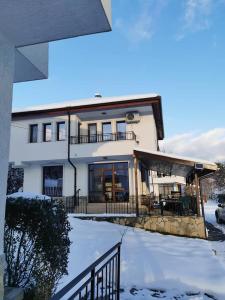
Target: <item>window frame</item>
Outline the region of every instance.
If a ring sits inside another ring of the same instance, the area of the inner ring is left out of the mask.
[[[112,131],[113,130],[112,126],[112,122],[110,121],[106,122],[102,122],[102,141],[111,141],[113,136]],[[104,129],[103,131],[104,125],[109,125],[110,123],[111,129],[111,133],[104,133]]]
[[[48,168],[57,168],[57,167],[61,169],[62,173],[62,186],[57,187],[55,187],[59,189],[59,194],[56,196],[52,195],[48,195],[48,196],[53,197],[62,197],[63,195],[63,187],[64,173],[64,169],[63,165],[44,165],[46,166],[42,166],[42,193],[45,194],[49,194],[45,192],[47,187],[45,185],[45,170]]]
[[[56,124],[56,141],[65,141],[66,139],[66,122],[64,121],[58,121]],[[62,125],[64,125],[65,135],[64,133],[64,138],[62,139],[60,139],[60,125],[64,124]]]
[[[43,131],[43,140],[42,138],[43,142],[51,142],[52,140],[52,123],[48,122],[49,123],[43,123],[42,127]],[[46,140],[46,128],[49,124],[51,127],[51,136],[50,140]]]
[[[93,143],[97,142],[97,123],[89,123],[88,126],[88,143]],[[95,126],[95,134],[90,134],[90,128],[91,126]]]
[[[29,143],[37,143],[38,141],[38,124],[30,124],[29,127]],[[35,126],[37,128],[37,132],[36,141],[33,141],[32,137],[33,129]]]
[[[125,120],[118,120],[120,121],[116,121],[116,130],[117,140],[126,140],[127,124]],[[118,124],[122,124],[121,123],[125,124],[125,131],[118,131]]]

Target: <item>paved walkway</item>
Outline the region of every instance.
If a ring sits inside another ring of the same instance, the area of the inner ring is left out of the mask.
[[[206,226],[208,230],[208,240],[213,241],[225,241],[225,235],[222,230],[221,230],[217,228],[212,224],[208,222],[206,222]]]

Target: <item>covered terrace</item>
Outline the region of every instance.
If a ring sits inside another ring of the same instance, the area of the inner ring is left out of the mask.
[[[144,149],[136,148],[134,149],[135,183],[135,190],[136,208],[137,216],[142,214],[143,209],[147,207],[149,214],[174,215],[195,215],[204,217],[204,206],[200,182],[202,178],[211,174],[217,170],[217,164],[208,161],[184,157],[172,154],[168,154],[157,151],[149,151]],[[150,194],[141,198],[138,183],[138,173],[140,164],[145,168],[150,171],[152,184],[154,186],[153,178],[152,174],[161,174],[164,176],[180,176],[185,178],[186,185],[183,191],[175,192],[166,198],[157,197],[153,189]]]

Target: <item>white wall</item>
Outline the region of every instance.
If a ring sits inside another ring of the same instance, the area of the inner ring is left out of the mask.
[[[65,121],[67,126],[67,115],[62,116],[54,117],[31,118],[33,119],[16,120],[12,121],[11,131],[10,154],[10,161],[15,163],[16,166],[23,165],[24,162],[37,162],[61,160],[67,160],[67,141],[56,141],[56,122]],[[136,135],[138,141],[130,140],[125,140],[87,144],[77,144],[71,145],[71,157],[74,158],[97,157],[115,155],[132,155],[134,147],[140,147],[149,150],[157,150],[157,139],[155,121],[152,112],[147,113],[149,114],[141,115],[140,123],[127,124],[127,131],[133,131]],[[52,123],[52,142],[43,142],[42,131],[43,123]],[[38,143],[29,143],[29,124],[38,124],[39,132],[38,139]],[[106,121],[106,120],[93,120],[89,122],[82,122],[81,130],[81,134],[86,135],[88,130],[88,123],[97,123],[98,132],[102,132],[102,123]],[[77,127],[78,117],[71,115],[71,136],[77,136]],[[110,118],[106,119],[112,123],[112,131],[116,133],[116,121],[125,120],[125,118]]]
[[[19,120],[13,120],[11,128],[10,159],[16,166],[24,167],[24,191],[30,191],[40,193],[42,192],[42,166],[47,165],[63,165],[63,195],[70,196],[74,194],[74,171],[71,165],[68,164],[67,157],[67,137],[65,141],[56,141],[56,123],[64,120],[66,124],[66,134],[67,132],[67,115],[54,117],[43,117]],[[84,196],[88,194],[88,162],[99,161],[106,157],[110,160],[124,161],[125,156],[132,158],[133,154],[133,149],[139,147],[149,150],[157,150],[157,135],[154,117],[151,110],[148,109],[148,113],[141,114],[140,123],[127,124],[127,131],[132,131],[136,134],[137,141],[133,140],[122,140],[97,143],[77,144],[71,145],[71,158],[74,162],[77,168],[77,188],[81,189],[79,194]],[[81,135],[88,135],[88,123],[97,123],[97,129],[100,134],[102,130],[102,123],[110,121],[112,124],[112,132],[116,133],[116,122],[124,120],[126,118],[109,116],[108,119],[103,119],[102,116],[97,120],[85,121],[81,121]],[[52,123],[52,142],[43,142],[42,131],[43,123]],[[129,159],[129,180],[130,196],[135,194],[134,170],[133,159]],[[39,128],[38,135],[38,143],[29,143],[29,124],[38,124]],[[71,115],[71,136],[77,136],[77,131],[79,118],[75,115]],[[142,188],[140,170],[138,170],[139,186],[139,193],[142,193]]]
[[[42,178],[43,180],[42,173],[42,166],[38,165],[33,165],[29,166],[26,166],[24,169],[24,179],[23,190],[26,192],[32,192],[40,194],[42,194]]]

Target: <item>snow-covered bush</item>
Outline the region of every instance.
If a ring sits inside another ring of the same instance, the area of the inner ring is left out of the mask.
[[[5,241],[4,248],[6,256],[7,265],[6,274],[6,280],[5,285],[13,287],[24,287],[26,295],[25,299],[40,299],[45,300],[49,299],[51,295],[54,291],[60,278],[67,273],[68,256],[70,243],[68,235],[70,230],[70,226],[63,206],[59,203],[53,202],[50,198],[44,199],[17,197],[7,197],[6,212],[5,235]]]

